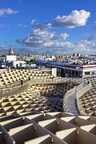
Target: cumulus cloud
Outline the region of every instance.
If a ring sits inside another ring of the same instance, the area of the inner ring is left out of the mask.
[[[1,9],[0,10],[0,16],[2,16],[7,14],[11,15],[9,14],[15,14],[19,12],[20,11],[15,11],[9,8],[5,9],[5,8]]]
[[[92,41],[87,41],[89,40],[86,39],[82,40],[79,42],[75,44],[74,45],[74,51],[77,52],[84,54],[90,54],[94,53],[94,51],[96,48],[96,43]]]
[[[86,39],[87,41],[91,41],[96,40],[96,35],[93,35],[87,38]]]
[[[82,26],[86,25],[87,20],[90,16],[90,12],[88,12],[84,10],[79,10],[81,11],[75,10],[73,10],[70,15],[65,16],[64,14],[64,16],[60,16],[60,15],[56,17],[53,23],[53,26],[56,27],[62,27],[73,28],[78,26]]]
[[[92,42],[91,42],[87,40],[82,40],[82,41],[75,44],[70,43],[72,42],[65,41],[69,35],[66,33],[62,33],[58,35],[55,34],[57,33],[50,32],[46,30],[37,29],[33,29],[33,31],[29,33],[27,37],[24,39],[16,40],[16,42],[26,46],[29,50],[29,52],[36,52],[37,50],[37,53],[48,53],[59,54],[57,53],[62,54],[69,54],[73,52],[71,51],[76,52],[81,52],[81,53],[85,52],[89,52],[91,50]],[[93,47],[95,46],[94,44]]]
[[[54,45],[55,42],[56,44],[56,41],[61,40],[65,40],[69,35],[65,33],[61,33],[60,35],[56,35],[55,33],[50,32],[46,30],[36,29],[32,29],[34,30],[30,33],[29,34],[27,37],[27,38],[19,40],[16,40],[16,42],[23,44],[26,46],[34,47],[35,49],[39,47],[40,48],[41,48],[44,47],[42,48],[50,47]]]
[[[90,16],[90,12],[88,12],[84,10],[79,10],[81,11],[74,10],[70,15],[66,16],[57,16],[54,21],[53,24],[49,22],[43,23],[44,24],[35,23],[36,20],[33,19],[31,23],[33,28],[31,32],[30,32],[26,38],[22,39],[17,39],[16,42],[21,44],[22,45],[26,47],[27,51],[31,52],[40,53],[60,54],[71,54],[72,52],[76,53],[75,52],[87,53],[91,52],[91,50],[95,48],[96,44],[91,41],[92,38],[91,37],[83,40],[75,44],[71,43],[72,42],[67,41],[67,39],[69,36],[69,34],[63,32],[60,34],[56,34],[58,33],[52,32],[52,31],[54,27],[60,28],[61,27],[73,28],[78,26],[82,26],[86,25],[86,23],[88,19]],[[93,38],[95,39],[95,35]]]
[[[32,26],[32,28],[36,29],[45,30],[52,28],[52,27],[51,23],[45,23],[43,24],[37,24]]]
[[[71,54],[72,52],[77,53],[81,52],[80,53],[82,54],[87,53],[91,53],[93,49],[95,49],[96,48],[96,44],[91,41],[92,38],[90,37],[89,39],[85,39],[79,42],[74,44],[68,41],[67,42],[67,38],[70,36],[66,33],[57,34],[54,32],[50,32],[48,29],[44,28],[46,29],[42,28],[44,29],[36,28],[38,29],[33,29],[28,35],[25,39],[17,39],[16,42],[21,44],[25,46],[26,46],[27,51],[28,53],[28,49],[30,54],[30,52],[34,53],[35,52],[40,53],[61,54]],[[95,37],[96,36],[92,37],[95,38]]]
[[[72,54],[72,52],[75,53],[88,54],[89,52],[89,54],[93,52],[96,48],[96,43],[91,41],[86,40],[82,40],[79,42],[74,44],[68,41],[64,41],[68,36],[68,34],[64,33],[63,33],[59,35],[54,34],[56,33],[52,33],[47,31],[43,31],[43,32],[39,29],[35,29],[37,30],[32,31],[28,36],[27,38],[19,40],[16,40],[17,42],[22,44],[26,46],[27,51],[27,53],[29,48],[29,52],[35,53],[38,52],[36,53],[41,53],[58,54]]]

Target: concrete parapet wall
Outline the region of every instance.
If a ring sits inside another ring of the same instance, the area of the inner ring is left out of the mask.
[[[79,91],[81,88],[82,90],[82,88],[84,84],[85,83],[82,83],[76,87],[76,91]]]
[[[79,98],[83,95],[88,91],[90,90],[92,86],[90,82],[89,84],[88,84],[84,87],[78,91],[76,93],[77,106],[81,114],[87,115],[86,114],[86,113],[83,107],[82,108],[79,102]]]
[[[91,83],[88,84],[82,83],[80,85],[76,86],[72,89],[68,91],[67,92],[64,96],[63,101],[63,107],[64,111],[69,112],[75,114],[74,108],[76,110],[77,108],[77,112],[79,115],[78,111],[78,109],[80,113],[84,115],[86,115],[87,114],[83,108],[81,106],[79,102],[79,98],[83,95],[88,91],[90,90],[92,86]]]
[[[67,90],[66,96],[69,97],[69,96],[74,94],[75,92],[75,86],[74,88],[68,91]]]
[[[64,112],[70,112],[71,113],[69,106],[69,104],[67,100],[68,100],[68,96],[69,97],[75,93],[75,86],[74,88],[68,91],[67,92],[64,96],[63,101],[63,106]]]
[[[89,84],[87,84],[84,88],[83,86],[81,90],[80,88],[80,90],[76,92],[76,98],[78,98],[78,99],[85,93],[89,90],[90,90],[92,86],[90,82]]]
[[[7,96],[15,95],[19,93],[23,92],[29,88],[30,87],[30,83],[28,82],[24,84],[19,86],[6,88],[0,90],[1,91],[0,94],[0,98],[9,97]]]
[[[60,84],[69,83],[73,81],[71,79],[70,81],[66,79],[62,79],[54,78],[52,79],[32,79],[28,81],[23,81],[23,83],[21,86],[21,82],[18,82],[18,86],[13,85],[15,86],[10,85],[6,88],[4,88],[0,89],[0,98],[6,97],[18,94],[27,90],[31,85],[44,84]]]

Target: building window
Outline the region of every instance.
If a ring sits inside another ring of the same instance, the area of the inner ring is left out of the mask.
[[[90,72],[85,72],[85,75],[90,75]]]

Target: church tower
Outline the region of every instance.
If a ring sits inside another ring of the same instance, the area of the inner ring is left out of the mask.
[[[11,46],[8,52],[8,55],[6,55],[5,60],[7,64],[11,62],[16,61],[16,55],[14,55],[14,52]],[[9,65],[8,64],[8,66],[9,66]]]
[[[12,48],[10,46],[9,52],[8,50],[8,55],[14,55],[14,52]]]

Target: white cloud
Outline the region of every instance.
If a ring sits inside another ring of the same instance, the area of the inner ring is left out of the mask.
[[[71,54],[76,52],[77,53],[86,54],[91,53],[94,51],[95,51],[96,46],[95,41],[93,44],[92,40],[96,38],[96,36],[93,36],[85,39],[75,44],[74,44],[69,41],[64,41],[70,36],[66,33],[56,34],[56,33],[51,31],[52,29],[52,28],[56,27],[60,28],[61,27],[73,28],[78,26],[82,26],[86,25],[86,23],[88,19],[90,16],[90,12],[86,12],[85,10],[79,10],[81,11],[74,10],[70,15],[66,16],[59,16],[54,20],[53,25],[49,22],[43,24],[39,24],[32,25],[33,30],[31,31],[25,39],[17,39],[16,42],[21,44],[25,46],[26,46],[27,51],[27,53],[29,49],[29,52],[45,53],[62,54]],[[35,20],[33,20],[32,23],[34,24]],[[20,24],[19,26],[21,26]]]
[[[31,24],[34,24],[36,21],[34,18],[31,22]]]
[[[38,29],[42,29],[42,30],[56,27],[61,28],[59,27],[74,28],[78,26],[85,26],[87,21],[90,16],[90,12],[83,10],[77,11],[79,10],[74,10],[69,14],[71,15],[64,15],[62,16],[58,15],[53,22],[53,24],[49,23],[51,22],[47,22],[43,24],[36,23],[38,24],[33,25],[36,21],[34,18],[31,22],[33,28]]]
[[[19,24],[16,26],[26,28],[28,26],[25,25]]]
[[[90,16],[90,12],[88,12],[84,10],[76,11],[78,10],[73,10],[70,15],[67,16],[63,15],[65,16],[60,16],[60,15],[56,17],[53,23],[53,26],[56,27],[62,27],[73,28],[77,26],[82,26],[86,25],[87,20]]]
[[[61,52],[61,54],[67,54],[76,53],[74,52],[78,53],[80,52],[81,54],[88,53],[92,53],[93,49],[95,49],[96,48],[96,44],[89,40],[85,39],[75,44],[72,43],[68,41],[65,41],[69,35],[66,33],[62,33],[57,35],[55,32],[51,32],[45,29],[41,29],[37,28],[38,29],[33,29],[28,35],[25,39],[16,40],[16,42],[26,46],[26,48],[28,48],[33,51],[36,52],[36,51],[39,52],[43,53],[46,52],[50,53],[57,54]]]
[[[2,16],[7,14],[11,15],[9,14],[15,14],[19,12],[20,11],[15,11],[9,8],[7,9],[2,8],[4,9],[0,9],[0,16]]]
[[[60,40],[63,41],[69,36],[69,35],[65,33],[61,33],[60,35],[56,35],[55,33],[50,32],[46,30],[36,29],[32,29],[34,30],[30,33],[29,34],[27,37],[27,38],[19,40],[16,41],[18,42],[25,45],[25,46],[34,47],[35,49],[38,48],[42,48],[45,47],[43,48],[49,47],[53,47],[53,44],[54,46],[56,42]]]
[[[52,27],[51,23],[45,23],[43,24],[38,24],[31,26],[36,29],[46,30],[51,28]]]
[[[87,41],[91,41],[96,40],[96,35],[93,35],[87,38],[86,39]]]
[[[39,29],[35,29],[37,30],[34,30],[29,34],[27,38],[19,40],[17,40],[17,42],[22,44],[26,46],[27,50],[30,49],[30,53],[31,51],[34,52],[40,53],[61,54],[70,54],[75,53],[88,54],[92,54],[93,50],[94,52],[96,48],[96,43],[91,41],[85,40],[83,40],[75,44],[72,43],[68,41],[65,41],[65,40],[69,35],[65,33],[63,33],[59,35],[57,35],[54,33],[46,31],[47,30],[42,31]]]

